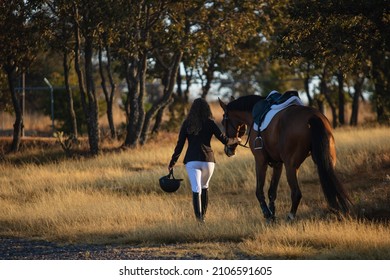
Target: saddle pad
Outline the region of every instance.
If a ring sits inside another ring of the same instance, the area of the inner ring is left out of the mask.
[[[271,106],[270,110],[265,116],[263,121],[260,126],[260,131],[261,131],[265,130],[275,115],[282,110],[290,106],[295,105],[300,105],[300,106],[304,105],[299,97],[295,96],[292,96],[284,102],[280,104],[275,104]],[[259,131],[259,127],[258,124],[254,123],[253,128],[255,131]]]

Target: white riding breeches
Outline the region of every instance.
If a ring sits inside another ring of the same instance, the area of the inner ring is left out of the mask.
[[[200,193],[201,193],[202,189],[207,189],[210,180],[214,171],[215,166],[214,162],[191,161],[186,163],[186,165],[185,165],[190,182],[191,186],[193,192]]]

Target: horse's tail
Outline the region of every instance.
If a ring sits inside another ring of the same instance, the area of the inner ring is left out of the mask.
[[[311,149],[312,157],[317,166],[320,182],[326,199],[330,207],[338,212],[340,210],[345,213],[349,213],[349,209],[352,204],[347,194],[335,173],[334,166],[335,158],[332,158],[332,151],[335,157],[334,147],[331,143],[333,140],[333,136],[329,133],[328,133],[322,120],[318,117],[314,116],[309,121],[312,142]]]

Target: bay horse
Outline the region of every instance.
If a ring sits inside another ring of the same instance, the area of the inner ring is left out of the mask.
[[[288,221],[295,219],[299,204],[302,196],[297,177],[298,170],[307,157],[311,156],[316,165],[322,189],[330,210],[339,214],[347,214],[352,204],[347,194],[335,173],[336,156],[335,143],[330,122],[320,111],[312,107],[293,105],[286,108],[275,115],[265,130],[259,132],[253,130],[254,118],[252,111],[255,104],[265,98],[257,95],[250,95],[241,97],[226,104],[219,99],[220,105],[224,111],[222,124],[228,137],[240,137],[245,134],[246,128],[249,127],[248,140],[250,148],[255,160],[256,172],[256,196],[265,219],[269,221],[275,220],[275,201],[277,197],[277,190],[283,166],[285,166],[286,175],[291,194],[291,209],[287,216]],[[267,205],[263,189],[268,166],[274,168],[268,192],[269,203]],[[228,157],[234,155],[238,144],[230,146],[225,146],[225,152]],[[256,147],[259,136],[262,141],[262,148]]]

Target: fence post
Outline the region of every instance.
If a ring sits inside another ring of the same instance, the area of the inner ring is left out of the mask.
[[[51,106],[51,111],[52,127],[52,132],[54,135],[54,103],[53,88],[51,84],[45,76],[44,81],[48,86],[50,88]]]

